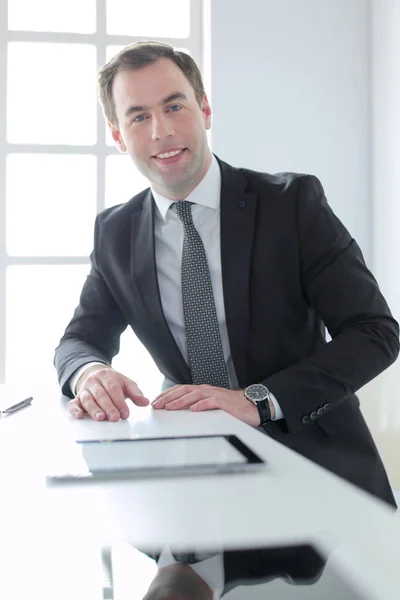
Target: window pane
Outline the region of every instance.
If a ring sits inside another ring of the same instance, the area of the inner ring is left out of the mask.
[[[12,266],[7,269],[6,288],[6,383],[17,383],[21,381],[21,376],[27,381],[37,382],[53,380],[55,376],[53,361],[54,350],[68,323],[79,300],[80,292],[90,268],[90,265],[39,265],[37,266]]]
[[[8,46],[7,119],[7,139],[11,143],[64,144],[94,144],[96,140],[97,99],[96,50],[94,46],[81,44],[10,42]]]
[[[119,52],[125,47],[127,47],[124,45],[108,45],[106,48],[106,60],[107,62],[114,56]]]
[[[96,0],[68,0],[68,2],[56,2],[52,0],[8,0],[8,27],[10,30],[50,32],[94,33],[96,29]]]
[[[10,154],[7,159],[6,214],[6,234],[8,254],[12,256],[84,256],[89,254],[92,248],[94,220],[96,213],[96,156],[87,155]]]
[[[120,352],[115,358],[112,363],[114,368],[134,380],[142,391],[145,396],[152,400],[161,392],[162,383],[164,378],[157,368],[152,358],[146,349],[134,334],[129,327],[121,336]]]
[[[126,202],[136,194],[149,187],[149,182],[137,169],[133,162],[128,155],[113,155],[106,158],[106,180],[105,203],[107,207]]]
[[[78,303],[81,290],[91,265],[39,265],[37,266],[12,266],[7,269],[6,317],[7,321],[6,344],[6,383],[21,383],[21,375],[25,382],[50,382],[55,380],[55,370],[53,366],[54,351]],[[160,391],[163,378],[147,351],[129,329],[122,335],[120,352],[113,362],[113,366],[136,381],[144,394],[153,399]]]
[[[148,2],[132,2],[132,0],[107,0],[107,33],[120,35],[166,37],[173,38],[185,38],[190,36],[190,0],[152,0]]]

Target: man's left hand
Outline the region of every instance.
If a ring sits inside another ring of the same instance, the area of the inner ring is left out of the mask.
[[[244,390],[232,390],[216,387],[209,385],[176,385],[157,396],[157,397],[152,403],[153,409],[179,410],[189,408],[194,412],[218,409],[222,410],[241,420],[251,426],[256,427],[260,425],[260,417],[256,406],[244,396]]]

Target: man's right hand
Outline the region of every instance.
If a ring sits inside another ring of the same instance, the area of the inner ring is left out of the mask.
[[[131,399],[137,406],[148,406],[149,400],[143,394],[135,382],[110,367],[101,365],[96,365],[88,368],[77,381],[75,398],[68,403],[69,412],[74,418],[81,419],[86,412],[93,419],[97,421],[108,420],[117,422],[120,418],[125,419],[129,417],[129,408],[125,398]]]

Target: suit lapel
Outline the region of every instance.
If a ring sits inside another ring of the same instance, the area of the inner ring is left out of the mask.
[[[257,199],[256,194],[246,192],[247,181],[241,172],[218,159],[221,171],[221,264],[226,321],[232,357],[240,387],[247,385],[247,358],[249,327],[249,294],[251,259],[255,225]],[[160,348],[170,356],[178,382],[190,382],[191,378],[189,369],[171,333],[163,313],[156,270],[154,231],[154,202],[150,190],[143,200],[142,210],[132,214],[132,276],[151,324],[151,329],[157,332]]]
[[[251,259],[255,225],[257,199],[256,194],[246,192],[247,181],[241,171],[233,168],[218,159],[221,170],[221,258],[225,313],[230,346],[232,357],[240,387],[247,385],[247,365],[249,322],[249,294]]]
[[[132,276],[142,301],[143,306],[151,323],[151,330],[157,333],[157,343],[160,349],[166,356],[170,357],[170,361],[173,365],[173,371],[176,375],[177,382],[184,383],[191,381],[190,371],[168,326],[162,309],[156,267],[154,228],[154,201],[150,189],[144,198],[141,211],[132,214],[132,254],[133,258],[132,265],[133,270]]]

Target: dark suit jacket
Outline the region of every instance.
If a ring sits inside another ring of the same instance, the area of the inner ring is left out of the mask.
[[[282,408],[285,419],[267,424],[264,429],[273,438],[390,503],[394,501],[384,469],[361,413],[355,392],[393,363],[399,353],[399,330],[357,244],[327,204],[321,184],[316,177],[289,173],[273,175],[234,168],[219,160],[222,176],[221,203],[221,261],[226,319],[232,356],[240,388],[261,381],[273,392]],[[55,363],[63,393],[71,398],[69,379],[76,369],[87,362],[97,360],[109,363],[118,351],[120,334],[129,324],[150,352],[161,372],[169,379],[178,383],[191,383],[190,372],[171,334],[162,311],[156,272],[153,225],[154,203],[150,190],[145,190],[126,203],[103,211],[96,220],[91,272],[83,288],[79,304],[56,351]],[[332,342],[326,343],[324,324],[332,337]]]
[[[223,596],[236,587],[246,585],[259,585],[270,581],[278,577],[290,583],[301,585],[313,585],[319,580],[326,566],[327,558],[323,558],[312,546],[305,544],[301,545],[285,546],[244,550],[226,550],[223,555],[224,573],[224,583]],[[252,593],[247,593],[246,597],[250,598]]]

